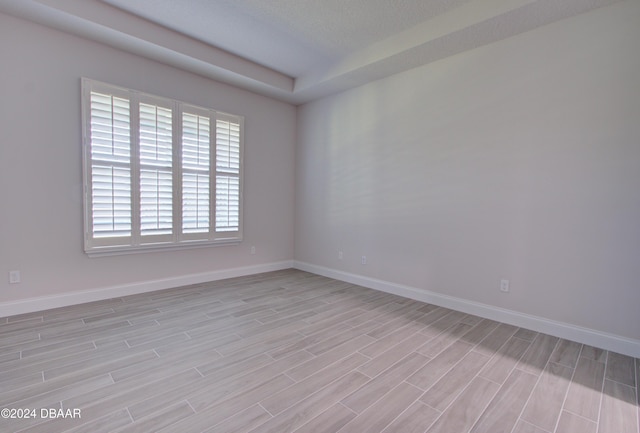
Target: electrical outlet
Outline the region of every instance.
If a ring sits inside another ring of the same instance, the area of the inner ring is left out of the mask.
[[[367,263],[367,258],[366,256],[362,256],[361,260],[361,264],[364,265],[368,264]]]
[[[502,279],[500,282],[500,290],[503,292],[509,292],[510,290],[509,285],[510,281],[506,279]]]
[[[343,251],[338,251],[338,258],[339,260],[343,260],[344,254],[343,256]]]
[[[18,270],[14,270],[9,272],[9,283],[12,284],[17,284],[21,282],[21,278],[20,271]]]
[[[255,255],[256,253],[256,248],[255,246],[251,246],[250,253],[250,254]]]

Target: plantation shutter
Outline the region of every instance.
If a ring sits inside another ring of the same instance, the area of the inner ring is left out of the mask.
[[[215,213],[216,219],[215,232],[238,232],[240,228],[240,186],[241,138],[240,134],[241,126],[241,119],[234,116],[218,115],[216,122],[216,203]]]
[[[140,232],[141,236],[158,235],[172,235],[173,227],[173,173],[172,160],[173,144],[172,128],[173,118],[172,109],[160,105],[140,102],[139,107],[139,117],[140,211]]]
[[[90,95],[89,136],[90,173],[91,183],[90,219],[91,237],[97,239],[130,237],[132,232],[131,163],[131,143],[130,102],[128,98],[92,91]]]
[[[211,122],[209,113],[197,113],[188,112],[197,110],[185,108],[183,113],[182,128],[182,232],[186,234],[203,233],[209,235],[211,222],[210,217],[210,184],[211,176],[210,172],[211,146]]]
[[[242,238],[242,174],[243,118],[209,109],[113,86],[82,78],[84,204],[85,250],[90,256],[117,254],[136,251],[158,251],[167,248],[182,248],[239,242]]]

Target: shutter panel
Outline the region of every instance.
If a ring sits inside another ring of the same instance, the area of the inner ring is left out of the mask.
[[[216,231],[220,232],[239,231],[239,206],[240,202],[239,187],[239,181],[238,177],[218,175],[216,178]]]
[[[132,224],[131,193],[131,178],[130,103],[128,99],[91,91],[90,98],[90,159],[91,181],[91,210],[90,217],[92,238],[105,238],[131,236]]]
[[[239,174],[240,162],[240,126],[239,122],[235,122],[222,119],[218,119],[216,123],[216,162],[217,170],[235,174]]]
[[[156,235],[172,234],[173,208],[172,141],[172,109],[145,103],[140,103],[139,114],[140,190],[140,232],[141,236]]]
[[[91,119],[90,123],[91,133],[91,158],[95,161],[121,162],[126,164],[130,163],[131,144],[130,139],[130,104],[128,99],[103,94],[91,91]]]
[[[182,135],[182,221],[183,225],[182,230],[184,234],[195,233],[208,233],[210,229],[210,161],[211,155],[210,148],[211,138],[209,117],[185,112],[183,114]]]
[[[216,204],[215,211],[216,223],[215,228],[216,232],[231,232],[240,230],[240,122],[231,118],[231,116],[222,116],[216,120]]]
[[[130,169],[92,164],[92,216],[93,238],[131,236],[131,176]]]

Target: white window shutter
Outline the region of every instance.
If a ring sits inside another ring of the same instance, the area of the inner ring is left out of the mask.
[[[104,166],[96,163],[92,165],[92,220],[93,234],[94,238],[130,236],[132,227],[131,220],[131,174],[129,169],[110,166]]]
[[[215,213],[216,221],[215,232],[236,232],[240,230],[240,173],[241,153],[240,118],[222,115],[217,118],[216,125],[216,200]]]
[[[168,248],[181,248],[240,242],[242,235],[242,174],[243,118],[86,79],[82,79],[83,159],[85,194],[85,250],[90,255],[118,254],[137,251],[158,251]]]
[[[171,234],[173,227],[173,177],[172,156],[173,148],[172,125],[172,109],[148,103],[139,103],[139,149],[140,179],[140,232],[142,236]]]
[[[131,193],[131,178],[130,103],[128,99],[92,91],[90,97],[89,135],[91,184],[91,203],[90,216],[93,239],[131,236],[132,226]]]
[[[210,230],[210,168],[211,148],[210,116],[184,112],[182,123],[182,231],[186,234],[201,233],[208,234]]]

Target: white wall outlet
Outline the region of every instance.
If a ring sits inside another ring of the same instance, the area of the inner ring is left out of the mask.
[[[343,251],[338,251],[338,258],[339,260],[343,260],[344,254],[343,256]]]
[[[21,282],[21,278],[20,271],[18,270],[14,270],[9,272],[9,283],[12,284],[17,284]]]
[[[510,284],[509,280],[505,279],[502,279],[500,282],[500,290],[503,292],[508,292],[510,291],[509,284]]]
[[[250,254],[255,255],[256,253],[256,248],[255,246],[251,246],[250,250]]]
[[[366,265],[367,263],[367,257],[363,255],[361,258],[361,263],[362,265]]]

